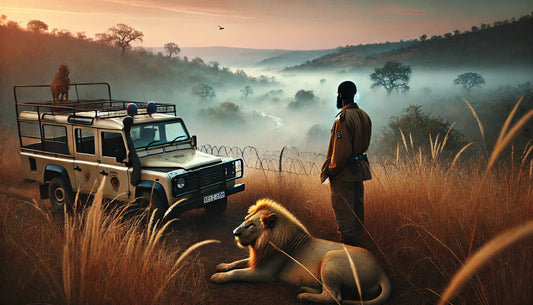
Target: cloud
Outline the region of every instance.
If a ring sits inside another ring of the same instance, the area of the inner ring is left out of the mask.
[[[12,7],[2,6],[1,8],[4,10],[9,10],[20,13],[26,13],[33,14],[37,13],[56,14],[66,14],[73,15],[71,14],[82,15],[98,15],[101,13],[95,12],[89,12],[85,11],[85,12],[69,10],[48,9],[34,8]]]
[[[384,7],[379,7],[375,9],[376,12],[396,15],[409,16],[423,16],[427,15],[427,12],[422,10],[410,9],[404,8]]]
[[[197,15],[217,17],[222,17],[220,16],[248,19],[250,17],[240,14],[235,14],[235,11],[232,11],[217,5],[217,2],[211,2],[203,3],[206,1],[180,1],[177,3],[174,1],[164,1],[142,0],[102,0],[105,2],[123,5],[133,7],[163,10],[168,12]]]

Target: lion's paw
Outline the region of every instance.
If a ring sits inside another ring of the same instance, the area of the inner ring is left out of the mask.
[[[226,277],[221,273],[216,273],[212,275],[210,279],[211,279],[211,281],[218,284],[227,282],[226,281]]]
[[[230,270],[229,264],[225,263],[221,263],[217,265],[216,268],[217,271],[226,271]]]
[[[311,294],[309,293],[300,293],[299,295],[298,293],[297,299],[300,301],[307,301],[308,297]]]

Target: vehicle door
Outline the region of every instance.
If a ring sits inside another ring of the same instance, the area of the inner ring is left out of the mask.
[[[100,145],[100,155],[99,172],[100,178],[106,178],[104,189],[104,193],[106,197],[127,200],[135,199],[131,196],[130,189],[130,173],[129,168],[126,164],[126,151],[125,139],[120,131],[105,130],[99,129]]]
[[[86,128],[77,126],[73,126],[74,140],[74,151],[75,159],[73,163],[75,184],[72,186],[81,192],[86,193],[94,192],[97,191],[99,178],[98,173],[99,170],[98,165],[98,151],[95,139],[95,130],[91,128]]]

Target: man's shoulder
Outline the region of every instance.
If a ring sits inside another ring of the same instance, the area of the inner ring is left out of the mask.
[[[362,109],[358,107],[356,108],[346,109],[349,110],[350,110],[349,115],[358,116],[358,115],[362,115],[368,117],[370,116]]]

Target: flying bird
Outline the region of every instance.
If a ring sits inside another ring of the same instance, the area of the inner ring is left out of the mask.
[[[219,26],[219,30],[223,30],[225,28],[223,26],[217,25]]]

